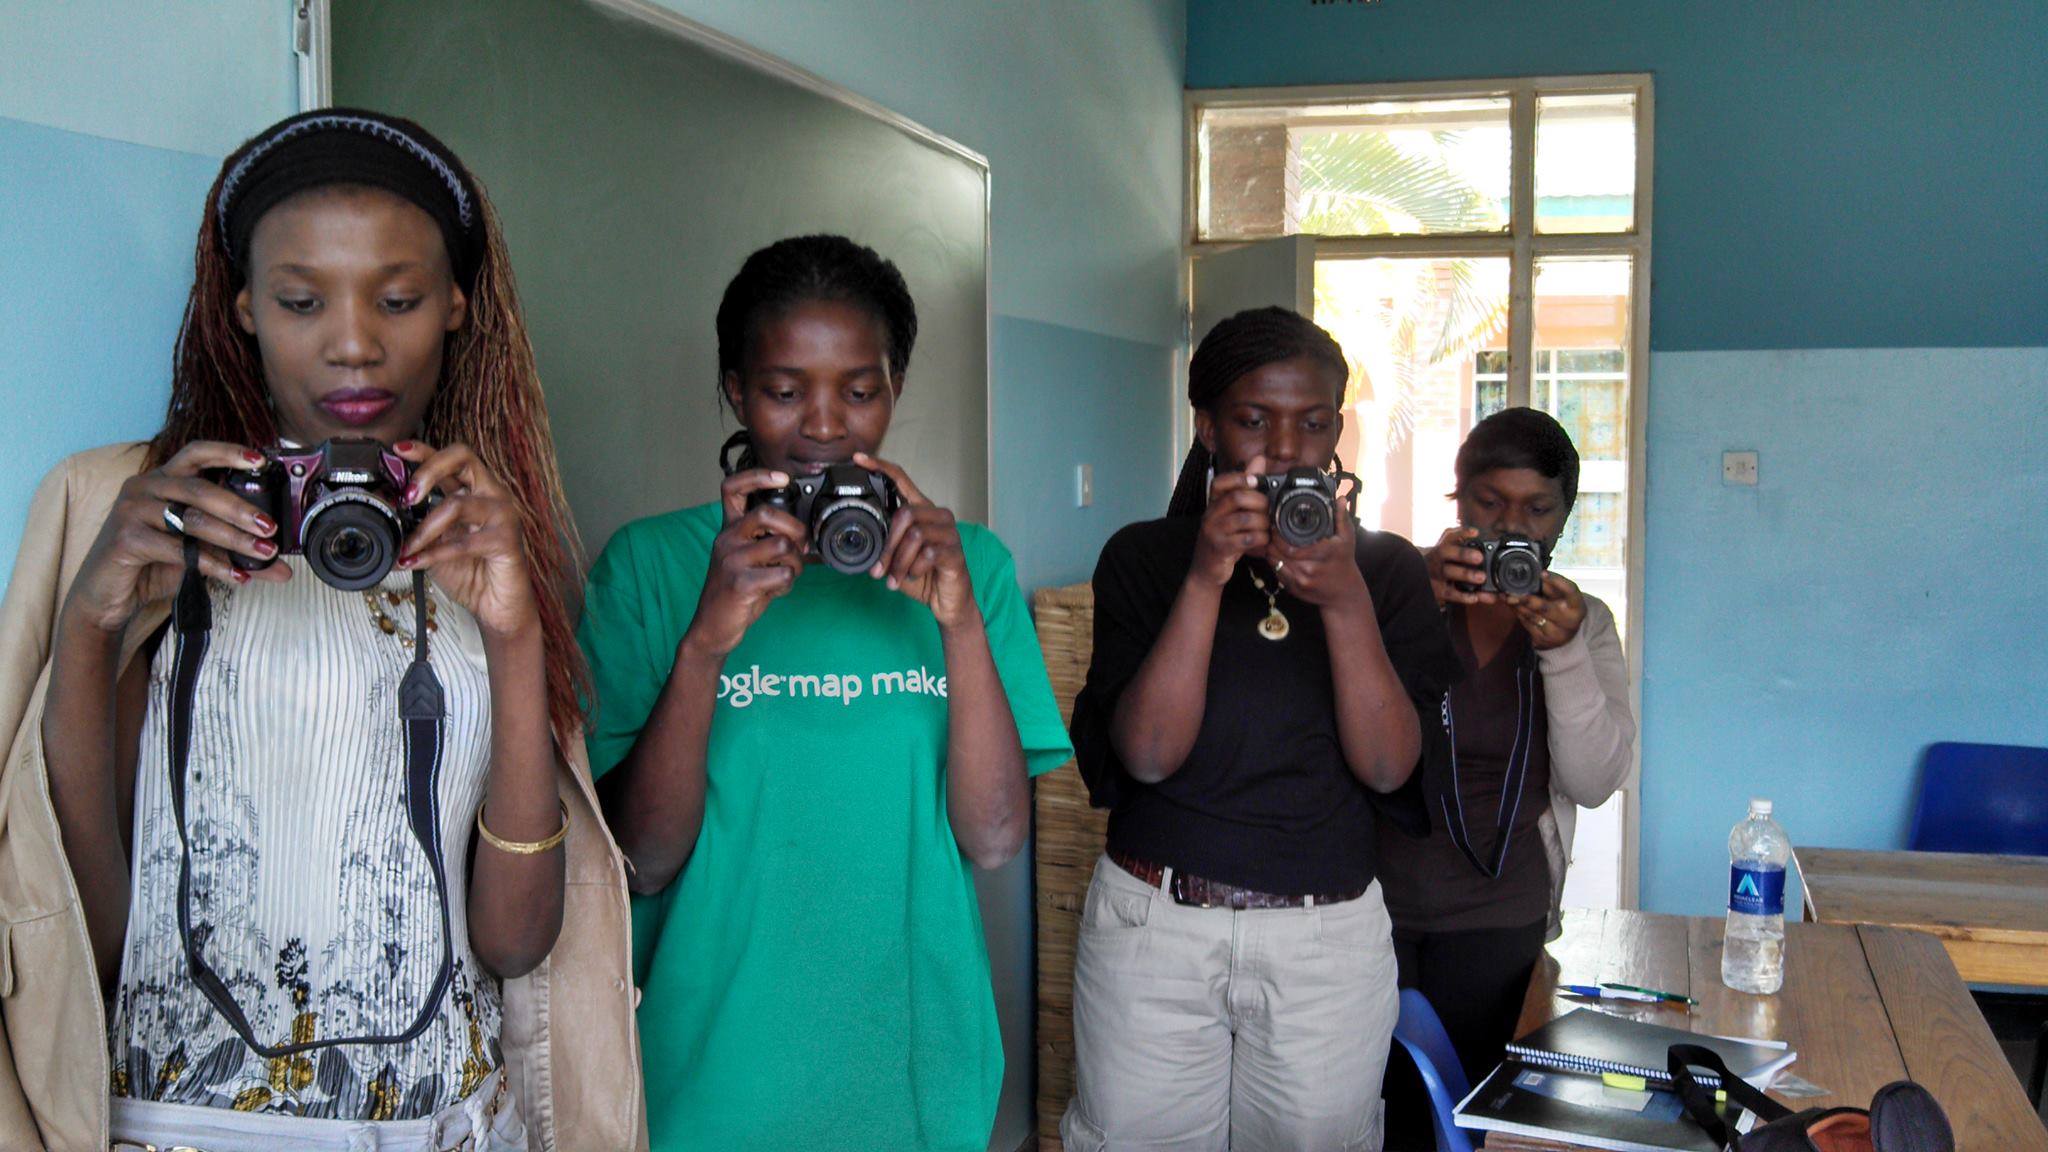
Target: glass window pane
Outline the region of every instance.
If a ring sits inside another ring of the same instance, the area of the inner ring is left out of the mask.
[[[1578,499],[1553,563],[1558,570],[1613,607],[1618,622],[1626,621],[1629,441],[1629,356],[1632,277],[1631,259],[1610,257],[1538,259],[1534,272],[1534,338],[1537,354],[1530,401],[1555,416],[1571,436],[1582,460]]]
[[[1359,506],[1364,524],[1427,544],[1433,542],[1457,519],[1450,492],[1455,454],[1475,418],[1475,407],[1504,404],[1509,262],[1503,258],[1408,258],[1317,261],[1314,319],[1339,339],[1351,368],[1340,457],[1364,484]]]
[[[1336,236],[1497,233],[1508,228],[1510,164],[1509,101],[1504,97],[1406,100],[1203,111],[1199,136],[1198,234],[1202,239],[1238,240],[1304,233]]]
[[[1536,229],[1542,233],[1610,233],[1633,231],[1636,175],[1635,102],[1634,93],[1542,96],[1537,101],[1536,142]]]

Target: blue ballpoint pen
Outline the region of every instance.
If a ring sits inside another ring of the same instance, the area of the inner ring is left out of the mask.
[[[1559,993],[1589,998],[1621,1000],[1643,1002],[1659,1002],[1661,998],[1647,993],[1611,988],[1581,985],[1557,985]]]

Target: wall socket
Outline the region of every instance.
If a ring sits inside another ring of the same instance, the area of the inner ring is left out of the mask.
[[[1075,507],[1084,508],[1092,506],[1093,498],[1092,465],[1088,463],[1082,463],[1077,466],[1075,478]]]
[[[1734,486],[1757,486],[1759,478],[1759,453],[1753,450],[1724,451],[1722,462],[1724,484]]]

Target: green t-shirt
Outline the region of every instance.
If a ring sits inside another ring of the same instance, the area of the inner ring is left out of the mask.
[[[812,565],[758,620],[726,662],[708,745],[706,813],[685,870],[663,893],[634,900],[640,1032],[654,1150],[984,1150],[992,1128],[1003,1062],[971,865],[956,844],[946,813],[947,680],[939,631],[928,608],[877,580]],[[599,695],[588,747],[592,768],[600,776],[627,755],[663,687],[697,603],[722,511],[713,503],[635,522],[616,533],[592,570],[580,633]],[[1032,774],[1053,769],[1070,751],[1008,551],[986,528],[959,525],[972,583]]]

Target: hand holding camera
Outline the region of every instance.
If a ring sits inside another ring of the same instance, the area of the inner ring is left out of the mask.
[[[276,570],[285,579],[289,571],[273,564],[279,555],[303,554],[310,572],[339,591],[358,591],[379,585],[395,568],[429,570],[445,593],[473,614],[487,636],[510,636],[528,631],[539,621],[524,550],[523,518],[504,486],[473,451],[460,443],[437,450],[412,440],[390,447],[365,438],[336,438],[311,448],[276,447],[259,454],[260,462],[216,472],[216,483],[276,528],[273,550],[234,556],[235,579]]]
[[[1296,468],[1281,476],[1263,477],[1264,483],[1280,492],[1272,507],[1273,534],[1267,557],[1282,588],[1302,602],[1323,609],[1362,606],[1370,610],[1371,595],[1357,561],[1357,523],[1347,500],[1337,494],[1342,474],[1324,473],[1314,469]]]
[[[406,570],[425,569],[451,599],[469,611],[476,619],[486,638],[520,636],[538,628],[539,618],[525,546],[525,519],[507,487],[468,446],[456,443],[436,449],[414,440],[397,444],[396,455],[414,466],[401,498],[407,515],[418,519],[410,537],[402,541],[397,567]]]
[[[195,440],[161,466],[126,480],[70,590],[65,611],[104,634],[117,637],[143,606],[170,598],[184,577],[184,538],[197,540],[199,569],[210,578],[237,583],[258,579],[278,581],[290,578],[286,569],[253,573],[235,565],[237,560],[264,564],[277,554],[277,523],[206,477],[216,470],[248,471],[264,466],[264,455],[243,445]]]
[[[926,605],[943,631],[980,625],[981,621],[954,514],[927,498],[899,465],[859,452],[853,459],[862,467],[875,470],[893,484],[900,502],[891,516],[889,533],[882,553],[868,570],[873,577],[886,579],[889,586]]]
[[[1476,528],[1454,527],[1446,530],[1439,542],[1424,554],[1437,602],[1471,605],[1505,603],[1512,607],[1538,649],[1554,648],[1568,642],[1583,622],[1585,610],[1582,596],[1573,581],[1546,569],[1542,543],[1513,533],[1484,538]]]
[[[1189,577],[1218,589],[1229,581],[1241,557],[1264,550],[1271,537],[1270,501],[1258,483],[1267,463],[1262,455],[1249,462],[1244,472],[1217,472],[1210,480],[1208,497],[1197,539]]]

